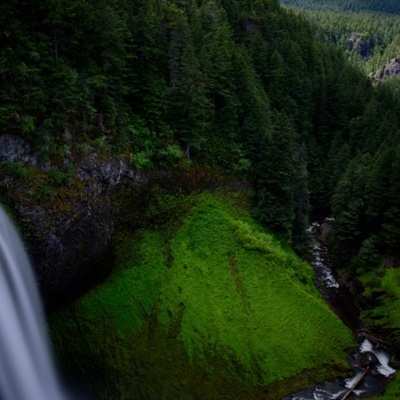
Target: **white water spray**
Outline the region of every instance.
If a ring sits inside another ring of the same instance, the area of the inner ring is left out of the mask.
[[[388,377],[396,372],[396,370],[389,366],[390,357],[386,352],[380,349],[376,349],[371,342],[366,338],[362,344],[361,343],[360,350],[363,354],[364,353],[370,352],[374,354],[379,362],[379,364],[377,367],[377,371],[382,375]]]
[[[332,271],[326,264],[322,255],[323,250],[320,246],[316,245],[313,248],[313,259],[311,263],[313,266],[320,280],[326,287],[331,288],[339,288],[339,284],[333,275]]]
[[[342,379],[311,386],[307,389],[301,392],[287,396],[283,400],[339,400],[347,396],[350,392],[358,397],[368,397],[375,396],[382,392],[385,379],[397,372],[389,365],[390,359],[390,355],[367,339],[365,339],[359,349],[359,353],[370,353],[374,355],[377,361],[373,368],[370,366],[366,369],[358,371],[352,378]],[[339,292],[340,286],[326,262],[327,250],[318,242],[313,247],[313,258],[311,263],[314,268],[320,288],[328,289],[331,292]],[[314,234],[320,232],[320,223],[314,222],[309,229],[310,233]]]
[[[45,318],[29,261],[22,244],[16,231],[4,211],[0,207],[0,398],[4,400],[63,400],[67,398],[62,390],[57,377],[48,345],[48,340],[45,329]]]

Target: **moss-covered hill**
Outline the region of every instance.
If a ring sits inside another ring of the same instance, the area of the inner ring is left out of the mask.
[[[175,220],[162,230],[146,230],[124,235],[118,242],[116,271],[107,281],[65,309],[53,314],[50,320],[54,343],[61,362],[75,380],[86,386],[88,391],[107,399],[277,399],[307,383],[340,374],[347,368],[345,351],[353,345],[352,334],[328,308],[313,285],[313,272],[310,266],[300,260],[272,236],[261,229],[235,200],[235,196],[203,194],[187,198],[182,206],[185,215],[178,224]]]

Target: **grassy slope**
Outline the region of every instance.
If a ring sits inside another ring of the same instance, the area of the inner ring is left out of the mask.
[[[203,193],[196,200],[195,206],[174,231],[142,231],[121,240],[118,252],[118,270],[108,281],[66,309],[53,316],[51,320],[54,342],[65,365],[87,380],[92,379],[104,398],[194,399],[234,399],[269,398],[275,400],[301,385],[343,371],[346,367],[344,350],[353,345],[352,335],[328,308],[314,287],[312,269],[259,227],[245,212],[240,211],[227,201]],[[290,379],[307,370],[301,379]]]

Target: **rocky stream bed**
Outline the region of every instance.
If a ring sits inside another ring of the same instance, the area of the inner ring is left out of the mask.
[[[332,221],[327,219],[321,223],[315,222],[311,225],[310,230],[314,238],[311,263],[315,271],[316,283],[323,296],[331,308],[354,333],[359,343],[358,351],[349,356],[349,363],[354,371],[354,375],[344,379],[342,378],[316,385],[311,385],[308,389],[284,398],[284,400],[342,400],[358,398],[366,398],[382,394],[387,378],[397,372],[390,365],[390,356],[385,347],[386,343],[381,339],[375,337],[364,329],[359,318],[360,312],[354,298],[348,289],[340,284],[329,266],[328,249],[319,239]]]

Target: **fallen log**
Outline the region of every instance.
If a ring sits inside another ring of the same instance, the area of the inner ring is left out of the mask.
[[[368,372],[370,368],[371,367],[367,367],[363,373],[353,384],[342,398],[341,400],[346,400],[355,389]]]
[[[361,331],[357,333],[359,334],[358,335],[370,340],[378,344],[383,346],[385,345],[389,345],[389,343],[388,342],[381,339],[375,337],[365,332]]]

